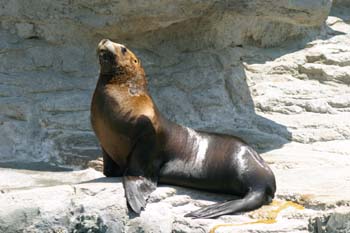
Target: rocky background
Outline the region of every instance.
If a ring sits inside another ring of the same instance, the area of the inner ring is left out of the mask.
[[[169,118],[181,124],[203,130],[228,133],[242,137],[262,153],[276,174],[278,186],[277,200],[280,204],[289,199],[304,206],[304,211],[291,208],[280,213],[277,223],[219,227],[215,232],[350,232],[350,87],[350,0],[331,0],[231,1],[164,0],[156,1],[75,0],[52,1],[38,0],[0,0],[0,232],[144,232],[207,232],[218,224],[247,222],[270,217],[273,206],[253,213],[222,217],[216,220],[193,220],[182,217],[186,212],[215,201],[231,198],[168,186],[162,187],[153,194],[150,204],[140,217],[128,214],[120,180],[102,178],[102,174],[91,169],[79,171],[101,155],[89,121],[89,105],[98,75],[98,65],[95,47],[103,37],[125,44],[140,57],[149,79],[149,89],[160,110]]]

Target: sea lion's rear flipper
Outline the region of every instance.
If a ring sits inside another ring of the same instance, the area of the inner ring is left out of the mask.
[[[259,190],[257,191],[251,191],[242,199],[235,200],[229,201],[222,203],[214,204],[189,213],[185,215],[185,217],[200,218],[213,218],[218,217],[222,215],[229,214],[256,209],[260,207],[264,204],[265,200],[265,194],[264,190]]]
[[[129,205],[134,212],[139,213],[145,208],[149,196],[156,188],[158,179],[158,175],[160,163],[157,158],[156,149],[156,138],[155,131],[149,119],[143,116],[138,119],[134,134],[138,135],[137,140],[130,155],[128,157],[127,167],[123,177],[123,182],[126,198]]]

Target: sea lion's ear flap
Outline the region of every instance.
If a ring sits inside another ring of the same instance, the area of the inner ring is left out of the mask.
[[[138,57],[138,62],[141,67],[142,65],[141,59],[139,59]]]

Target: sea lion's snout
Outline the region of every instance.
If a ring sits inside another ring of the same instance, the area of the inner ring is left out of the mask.
[[[101,65],[112,64],[112,63],[115,59],[116,54],[114,45],[112,44],[114,43],[107,39],[104,39],[98,44],[97,51]]]
[[[97,53],[99,58],[100,68],[100,72],[105,74],[109,74],[114,73],[118,58],[116,50],[118,46],[119,45],[107,39],[102,39],[99,43],[97,47]]]
[[[104,44],[111,41],[108,39],[103,39],[99,42],[98,47],[105,45]]]
[[[98,47],[98,51],[104,51],[104,50],[115,54],[115,49],[117,48],[114,48],[120,46],[120,45],[113,42],[107,39],[103,39],[99,42]]]

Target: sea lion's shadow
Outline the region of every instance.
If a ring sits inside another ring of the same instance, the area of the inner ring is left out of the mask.
[[[221,201],[234,199],[238,199],[240,197],[234,195],[218,193],[202,190],[197,189],[189,187],[184,187],[167,184],[162,183],[158,183],[157,188],[163,188],[167,189],[167,188],[175,190],[173,195],[172,193],[165,197],[168,198],[177,195],[189,196],[192,199],[196,200],[196,199],[200,200],[209,201]],[[122,183],[122,177],[101,177],[94,179],[90,180],[81,182],[79,184],[103,183]],[[154,197],[156,198],[152,198],[153,199],[158,199],[158,197]],[[151,196],[152,197],[152,193]]]
[[[234,195],[211,192],[203,190],[199,190],[194,188],[177,186],[165,184],[161,183],[162,184],[158,184],[157,189],[164,189],[163,191],[155,190],[150,196],[148,200],[148,204],[157,203],[167,200],[171,203],[173,202],[170,199],[176,196],[182,196],[183,199],[180,204],[173,203],[172,206],[181,206],[186,205],[190,203],[200,208],[213,204],[230,200],[240,199],[240,197]],[[79,183],[80,184],[105,183],[122,183],[122,177],[102,177]],[[128,214],[130,219],[135,218],[140,216],[129,209],[129,213]],[[165,193],[170,193],[166,195],[162,195]]]
[[[189,187],[184,187],[165,184],[160,184],[159,183],[158,188],[167,188],[174,189],[175,191],[173,195],[170,195],[163,199],[162,200],[173,197],[174,196],[188,196],[193,202],[193,203],[205,206],[209,204],[211,203],[205,203],[200,204],[200,202],[204,201],[217,202],[221,202],[225,201],[230,200],[240,199],[241,197],[229,194],[226,194],[202,190]]]
[[[98,178],[86,181],[81,182],[78,184],[82,184],[97,183],[122,183],[122,177],[101,177],[99,178]]]

